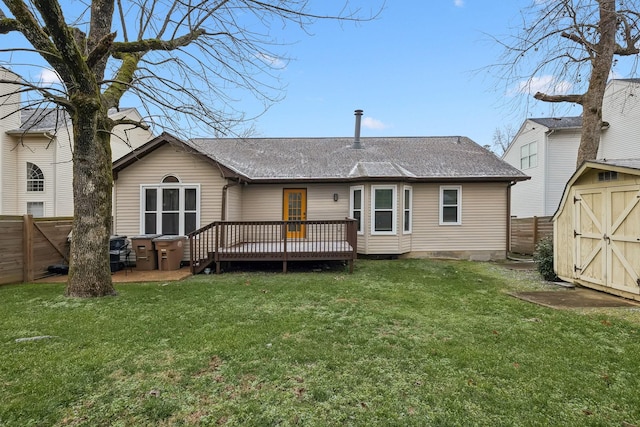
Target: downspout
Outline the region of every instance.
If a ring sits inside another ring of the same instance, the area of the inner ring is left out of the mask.
[[[516,181],[511,181],[507,187],[507,192],[506,196],[507,200],[506,219],[506,256],[508,257],[510,251],[511,235],[511,187],[517,183]]]
[[[228,188],[234,186],[241,184],[239,180],[230,184],[228,183],[223,186],[222,190],[221,211],[221,221],[226,221],[227,219],[227,208]]]
[[[547,216],[547,201],[548,181],[549,177],[548,176],[549,149],[549,136],[555,133],[555,129],[552,129],[547,132],[545,132],[544,149],[545,150],[544,155],[544,168],[543,172],[544,176],[543,189],[543,216]]]

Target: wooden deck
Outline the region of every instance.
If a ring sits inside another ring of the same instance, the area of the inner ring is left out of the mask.
[[[221,262],[252,261],[281,261],[283,265],[283,273],[287,271],[287,261],[324,261],[343,260],[349,262],[350,271],[353,272],[353,263],[356,258],[357,240],[356,221],[352,219],[343,220],[309,221],[263,221],[257,222],[217,221],[189,234],[190,248],[190,261],[192,273],[197,274],[213,264],[217,273],[221,272]]]

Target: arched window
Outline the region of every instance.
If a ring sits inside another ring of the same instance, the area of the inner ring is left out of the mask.
[[[28,162],[27,165],[27,191],[40,192],[44,191],[44,175],[41,169],[36,165],[32,163]]]
[[[164,183],[176,183],[180,182],[178,178],[173,175],[168,175],[161,181]]]

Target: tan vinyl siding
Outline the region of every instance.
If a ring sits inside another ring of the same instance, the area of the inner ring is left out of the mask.
[[[179,178],[182,184],[200,184],[200,226],[208,224],[221,218],[221,205],[222,189],[226,182],[212,166],[207,162],[181,150],[175,150],[170,145],[165,145],[120,172],[118,178],[115,182],[116,188],[116,216],[115,233],[123,235],[141,235],[140,190],[142,184],[159,184],[166,175],[174,175]]]
[[[462,225],[439,225],[440,184],[413,184],[413,228],[411,252],[439,253],[494,252],[504,252],[506,248],[507,185],[503,183],[462,183],[461,187],[462,197]]]
[[[227,192],[227,212],[226,219],[230,221],[238,221],[242,219],[242,208],[243,186],[239,185],[229,185]]]
[[[349,185],[343,184],[310,184],[306,185],[294,184],[289,185],[269,184],[260,185],[256,184],[243,187],[243,195],[242,220],[249,221],[272,220],[283,220],[283,192],[285,188],[305,188],[307,192],[307,220],[334,220],[347,218],[349,211]],[[334,201],[333,194],[338,193],[338,202]]]

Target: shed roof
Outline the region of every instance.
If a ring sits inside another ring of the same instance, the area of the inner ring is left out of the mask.
[[[636,158],[629,159],[611,159],[593,160],[585,161],[574,173],[568,181],[565,186],[561,200],[552,220],[556,220],[564,205],[567,201],[571,188],[578,179],[587,172],[591,170],[613,170],[629,174],[640,175],[640,159]]]
[[[636,169],[640,170],[640,159],[630,158],[632,159],[612,159],[594,160],[589,162],[589,163],[605,165],[632,169]]]

